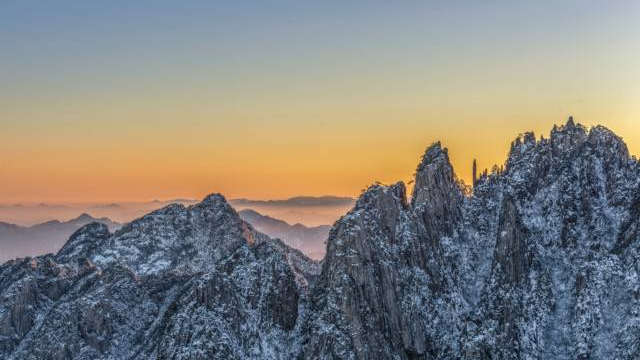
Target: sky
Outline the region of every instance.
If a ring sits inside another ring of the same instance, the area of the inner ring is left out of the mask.
[[[274,199],[300,195],[357,196],[369,183],[409,181],[426,146],[439,139],[448,148],[456,173],[469,183],[473,157],[481,168],[504,163],[510,143],[520,132],[531,130],[543,135],[570,115],[584,125],[604,124],[624,138],[633,154],[640,154],[640,1],[318,1],[84,1],[2,0],[0,10],[0,203],[149,200],[178,197],[199,198],[216,191],[232,198]]]

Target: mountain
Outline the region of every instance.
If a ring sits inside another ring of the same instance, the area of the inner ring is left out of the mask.
[[[339,217],[343,215],[352,207],[355,202],[353,198],[347,197],[326,196],[318,197],[301,196],[291,198],[284,200],[263,200],[233,199],[229,202],[238,210],[245,210],[247,209],[259,212],[260,214],[285,221],[291,224],[301,223],[305,226],[312,227],[322,226],[334,223]]]
[[[99,222],[104,224],[112,231],[119,228],[121,224],[112,221],[108,218],[95,218],[85,213],[68,221],[63,222],[55,220],[27,227],[20,226],[12,224],[0,222],[0,256],[0,263],[15,258],[57,252],[64,244],[71,234],[83,226],[92,222]]]
[[[284,221],[260,214],[256,211],[249,209],[239,211],[240,218],[249,223],[257,230],[273,238],[279,238],[289,246],[301,250],[308,256],[314,259],[320,260],[324,257],[326,246],[326,242],[331,226],[325,225],[311,227],[307,227],[299,223],[291,225]]]
[[[285,207],[328,206],[352,206],[354,202],[354,199],[350,197],[324,196],[317,197],[307,196],[297,196],[299,197],[294,197],[283,200],[253,200],[241,198],[242,199],[231,199],[230,203],[235,206],[267,206],[278,207],[280,206]]]
[[[319,263],[254,229],[219,195],[212,195],[194,206],[171,205],[149,214],[112,233],[103,225],[92,223],[78,230],[57,254],[11,261],[0,266],[0,358],[18,359],[407,359],[637,359],[640,349],[640,163],[630,155],[622,139],[601,125],[588,129],[570,120],[552,129],[550,137],[537,140],[533,133],[524,133],[513,142],[505,166],[483,174],[471,189],[458,180],[450,163],[447,149],[436,143],[427,148],[417,168],[413,190],[409,197],[403,183],[370,186],[330,231],[324,260]]]
[[[194,200],[178,198],[178,199],[135,202],[86,203],[49,204],[43,203],[31,203],[8,205],[4,205],[0,204],[0,218],[7,222],[23,226],[30,226],[44,222],[50,219],[64,219],[73,217],[80,213],[89,213],[98,218],[106,217],[114,221],[122,223],[130,221],[152,211],[173,203],[181,203],[185,205],[190,205],[198,202]]]
[[[165,200],[88,203],[48,204],[42,203],[8,204],[0,204],[0,220],[22,226],[30,226],[54,219],[65,219],[73,217],[81,213],[89,213],[97,218],[106,217],[116,222],[125,223],[168,205],[178,203],[185,205],[193,205],[199,201],[186,198],[177,198]],[[318,197],[301,196],[283,200],[267,200],[233,199],[229,201],[237,210],[252,209],[269,216],[284,220],[292,224],[301,223],[307,226],[316,226],[335,223],[334,222],[354,205],[354,199],[347,197],[326,196]]]
[[[532,132],[520,136],[513,142],[505,167],[482,176],[471,193],[459,183],[449,162],[447,150],[437,143],[428,148],[417,169],[413,194],[407,199],[404,184],[370,187],[358,200],[354,208],[332,227],[322,271],[312,295],[311,311],[314,315],[307,326],[304,358],[316,359],[638,359],[640,345],[640,164],[630,156],[622,139],[600,125],[589,130],[570,119],[565,125],[552,129],[550,138],[537,140]]]
[[[318,264],[280,242],[258,232],[242,220],[222,196],[215,194],[192,206],[170,205],[125,225],[113,234],[103,223],[91,223],[76,231],[57,254],[10,261],[0,267],[0,357],[14,359],[216,359],[239,358],[290,358],[299,346],[299,318],[305,318],[307,291],[319,271]]]

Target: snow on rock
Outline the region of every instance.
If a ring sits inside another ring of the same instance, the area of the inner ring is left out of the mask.
[[[111,235],[104,225],[94,223],[87,225],[76,232],[58,254],[12,261],[0,266],[0,358],[17,359],[205,359],[252,358],[289,359],[299,346],[300,318],[304,317],[307,292],[319,272],[319,265],[277,240],[270,239],[242,221],[221,195],[213,194],[194,206],[170,205],[132,222]]]
[[[318,315],[311,322],[304,357],[324,359],[637,359],[640,348],[640,286],[638,282],[640,207],[639,166],[619,137],[600,125],[589,130],[571,120],[552,130],[550,138],[537,140],[533,133],[525,133],[514,141],[503,171],[495,171],[480,178],[469,196],[454,175],[446,151],[437,143],[428,148],[416,172],[415,186],[411,203],[406,204],[403,185],[370,187],[361,197],[352,211],[336,223],[331,233],[321,275],[313,294],[312,311]]]
[[[570,119],[564,125],[554,127],[549,137],[537,139],[531,132],[514,139],[505,167],[479,177],[472,191],[456,178],[445,149],[438,142],[428,148],[417,168],[414,189],[409,201],[404,183],[370,186],[358,199],[353,209],[336,222],[330,232],[325,259],[318,264],[301,253],[260,233],[241,220],[221,195],[215,194],[192,206],[172,205],[146,215],[112,234],[102,225],[92,223],[77,231],[57,255],[15,260],[0,266],[0,359],[589,359],[637,359],[640,351],[640,164],[631,157],[622,139],[602,126],[588,129]]]

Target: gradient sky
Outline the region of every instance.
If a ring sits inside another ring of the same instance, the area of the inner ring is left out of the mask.
[[[438,138],[448,148],[457,173],[468,181],[474,156],[484,168],[504,161],[511,139],[527,129],[547,134],[554,123],[562,123],[570,113],[583,125],[603,124],[622,136],[636,155],[640,150],[640,1],[400,1],[150,1],[64,1],[2,0],[0,8],[0,203],[27,201],[107,201],[200,196],[219,191],[230,197],[279,198],[302,194],[355,195],[373,181],[409,180],[425,147]]]

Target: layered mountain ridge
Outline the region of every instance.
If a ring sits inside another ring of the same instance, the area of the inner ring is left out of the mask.
[[[115,222],[110,219],[105,217],[99,218],[95,218],[86,213],[84,213],[76,217],[67,221],[63,221],[53,220],[27,227],[3,222],[0,222],[0,259],[0,263],[4,262],[12,258],[23,257],[36,254],[44,254],[57,251],[63,246],[71,234],[83,226],[93,222],[99,222],[104,224],[112,231],[116,230],[121,227],[120,223]]]
[[[298,317],[304,313],[306,293],[318,271],[318,265],[299,252],[256,231],[241,219],[221,195],[213,194],[194,206],[171,205],[151,213],[111,233],[104,224],[92,223],[78,230],[57,254],[6,262],[0,268],[0,355],[4,358],[29,359],[165,358],[170,359],[215,358],[272,358],[274,353],[288,359],[299,339],[295,334]]]
[[[439,142],[429,146],[417,168],[414,189],[409,198],[404,183],[370,186],[330,231],[325,259],[319,263],[253,229],[218,194],[190,207],[172,205],[134,221],[113,234],[103,226],[93,223],[76,232],[58,254],[6,263],[0,269],[0,355],[7,358],[47,358],[70,359],[107,358],[404,359],[638,359],[640,345],[640,166],[617,135],[602,126],[587,129],[571,120],[553,129],[549,138],[536,139],[533,133],[522,134],[513,142],[505,166],[479,177],[471,193],[456,177],[445,149]]]
[[[281,239],[288,245],[302,251],[310,257],[314,259],[319,260],[325,256],[326,242],[331,226],[324,225],[308,227],[299,223],[292,225],[286,222],[260,213],[250,209],[245,209],[238,212],[241,218],[252,225],[257,230],[271,237]]]

